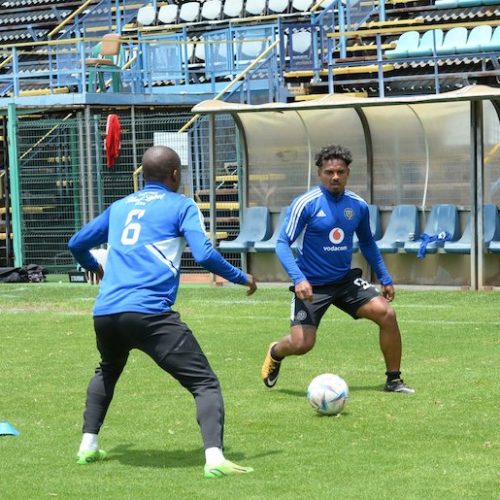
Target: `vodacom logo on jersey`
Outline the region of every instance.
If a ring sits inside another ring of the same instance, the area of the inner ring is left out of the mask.
[[[335,227],[330,231],[329,235],[329,239],[332,243],[337,245],[341,243],[343,241],[344,237],[344,231],[340,228]]]
[[[347,246],[345,245],[340,246],[344,239],[345,235],[343,230],[338,227],[334,227],[329,233],[328,237],[331,242],[334,246],[324,246],[322,250],[329,252],[343,251],[347,250]]]

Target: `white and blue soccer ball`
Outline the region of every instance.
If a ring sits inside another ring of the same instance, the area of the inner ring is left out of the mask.
[[[348,398],[349,392],[348,386],[344,379],[336,374],[325,373],[315,377],[308,386],[307,395],[307,400],[315,411],[322,415],[338,415],[344,408]]]

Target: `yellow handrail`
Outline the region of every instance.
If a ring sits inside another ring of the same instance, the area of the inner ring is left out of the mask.
[[[57,34],[61,29],[62,28],[72,20],[84,10],[92,3],[93,3],[93,0],[86,0],[82,5],[66,18],[47,35],[49,39],[55,34]]]

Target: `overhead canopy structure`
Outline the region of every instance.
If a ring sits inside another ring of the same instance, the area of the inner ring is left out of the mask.
[[[485,203],[500,203],[500,89],[477,85],[442,94],[405,96],[393,98],[361,98],[335,94],[313,100],[294,103],[271,103],[260,105],[248,105],[210,100],[199,103],[191,111],[206,115],[231,114],[240,126],[248,184],[243,191],[247,196],[242,202],[247,205],[265,205],[276,211],[289,204],[293,198],[316,182],[315,154],[324,145],[335,143],[350,147],[354,160],[351,168],[350,187],[370,202],[382,207],[405,203],[418,205],[425,214],[428,208],[437,203],[453,203],[473,213],[475,234],[482,234],[482,211],[477,209]],[[475,288],[483,286],[483,255],[482,240],[476,237],[472,244],[470,285]]]

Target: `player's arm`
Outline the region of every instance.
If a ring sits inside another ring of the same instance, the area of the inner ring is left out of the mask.
[[[248,287],[247,295],[250,295],[255,292],[257,286],[253,276],[245,273],[233,266],[220,255],[213,247],[206,235],[202,214],[199,209],[193,201],[189,200],[181,217],[180,226],[180,232],[185,238],[190,248],[195,261],[209,271],[220,276],[234,283],[244,285]]]
[[[362,218],[356,232],[359,239],[359,247],[361,252],[367,261],[374,270],[381,284],[383,289],[383,293],[386,298],[393,297],[394,293],[392,286],[392,278],[386,267],[380,251],[372,235],[369,220],[368,208],[366,206],[366,212]],[[392,294],[389,289],[385,293],[383,288],[392,287]]]
[[[102,268],[90,251],[93,248],[107,242],[108,238],[109,219],[110,207],[109,208],[82,228],[82,229],[72,236],[68,243],[68,247],[75,259],[85,270],[96,273],[101,279],[103,274]]]
[[[276,254],[283,267],[294,283],[295,288],[295,292],[300,299],[311,301],[313,296],[312,287],[298,266],[292,251],[291,246],[303,230],[308,220],[308,214],[307,209],[303,209],[298,215],[298,207],[296,208],[294,203],[289,208],[282,225],[276,246]]]

